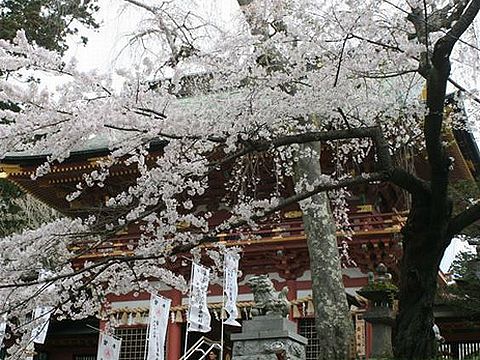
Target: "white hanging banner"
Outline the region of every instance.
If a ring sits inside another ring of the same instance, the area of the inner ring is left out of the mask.
[[[6,331],[7,320],[4,316],[0,321],[0,348],[4,347],[3,346],[3,341],[5,337]]]
[[[149,326],[148,343],[147,360],[164,360],[165,344],[166,334],[168,323],[171,300],[151,294],[149,314]]]
[[[236,304],[238,295],[238,285],[237,280],[238,274],[239,258],[240,258],[238,254],[233,252],[226,252],[224,256],[224,292],[227,298],[224,307],[229,316],[224,322],[224,324],[235,326],[242,326],[236,319],[238,316],[238,312]]]
[[[210,270],[200,265],[193,263],[192,268],[193,275],[192,277],[191,292],[189,302],[189,310],[187,318],[188,320],[188,331],[207,332],[211,330],[210,324],[211,318],[207,305],[207,292],[209,284],[209,278]]]
[[[121,345],[122,340],[106,334],[100,332],[100,338],[98,350],[97,355],[97,360],[118,360],[120,355],[120,351]]]
[[[34,314],[34,321],[38,323],[36,327],[32,331],[32,339],[33,343],[44,344],[48,330],[49,322],[51,314],[54,308],[50,306],[40,306],[35,309]]]

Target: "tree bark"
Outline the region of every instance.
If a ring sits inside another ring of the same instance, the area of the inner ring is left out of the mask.
[[[338,250],[335,227],[330,209],[328,197],[324,192],[311,197],[312,205],[303,210],[303,220],[309,253],[317,335],[319,340],[319,360],[342,360],[347,359],[349,346],[353,332],[351,317],[342,280],[340,256]],[[300,152],[305,149],[314,150],[319,155],[306,158],[299,155],[299,160],[295,165],[295,176],[297,181],[301,178],[306,178],[311,184],[321,176],[321,170],[319,158],[320,152],[320,144],[318,143],[301,144]]]
[[[433,359],[436,355],[436,346],[433,331],[433,308],[437,285],[437,276],[439,265],[446,248],[455,232],[460,230],[460,225],[470,223],[479,209],[473,209],[452,220],[452,202],[448,195],[449,173],[450,162],[448,158],[442,136],[446,88],[451,69],[450,54],[457,41],[472,23],[480,9],[480,0],[471,0],[466,10],[464,5],[448,32],[436,42],[431,55],[428,48],[420,65],[420,73],[427,79],[427,106],[428,112],[425,117],[424,126],[425,143],[430,167],[430,182],[431,196],[415,196],[407,223],[403,230],[404,244],[400,273],[399,313],[397,319],[397,332],[395,338],[394,354],[397,359]],[[419,18],[414,16],[410,19],[415,25]],[[423,42],[427,44],[428,34],[426,31]],[[422,40],[419,32],[419,40]]]
[[[428,200],[416,201],[412,207],[407,224],[402,231],[403,235],[403,254],[400,271],[399,313],[397,317],[396,335],[394,341],[394,353],[396,359],[434,359],[437,354],[437,346],[432,328],[434,320],[433,309],[437,285],[438,268],[446,248],[451,240],[446,231],[445,223],[432,226],[430,219],[432,202]]]

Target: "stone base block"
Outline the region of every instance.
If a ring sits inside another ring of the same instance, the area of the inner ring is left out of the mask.
[[[279,316],[258,316],[249,321],[245,321],[243,325],[242,333],[238,334],[232,334],[231,338],[233,342],[233,356],[232,360],[276,360],[280,359],[303,360],[307,357],[305,347],[308,341],[297,333],[295,323]]]

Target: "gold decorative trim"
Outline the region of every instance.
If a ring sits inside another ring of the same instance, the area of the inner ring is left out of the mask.
[[[302,217],[303,214],[302,211],[298,210],[294,210],[294,211],[285,212],[284,215],[284,217],[290,219],[294,218],[298,218]]]
[[[374,210],[372,205],[370,204],[366,204],[362,205],[358,205],[357,207],[357,211],[358,213],[362,213],[373,212]]]
[[[21,173],[23,172],[21,166],[17,164],[0,164],[0,170],[6,175],[2,176],[2,178],[6,178],[12,174]]]

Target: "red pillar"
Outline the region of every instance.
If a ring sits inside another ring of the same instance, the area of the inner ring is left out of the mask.
[[[291,300],[295,300],[297,296],[297,285],[296,281],[292,279],[288,279],[286,282],[286,286],[288,287],[287,299],[291,301]]]
[[[297,296],[297,284],[295,280],[290,279],[286,281],[286,282],[288,289],[287,298],[289,301],[296,300]],[[293,317],[293,306],[290,308],[289,319],[293,321],[297,324],[297,328],[298,326],[298,319],[294,318]]]
[[[178,360],[181,355],[181,323],[174,323],[170,322],[168,326],[167,335],[167,360]],[[172,302],[172,307],[177,305],[181,305],[182,296],[180,292],[174,289],[170,295]]]
[[[366,342],[365,340],[366,346],[366,358],[369,359],[371,354],[372,346],[372,337],[373,333],[372,330],[372,326],[370,322],[365,321],[366,331]]]

